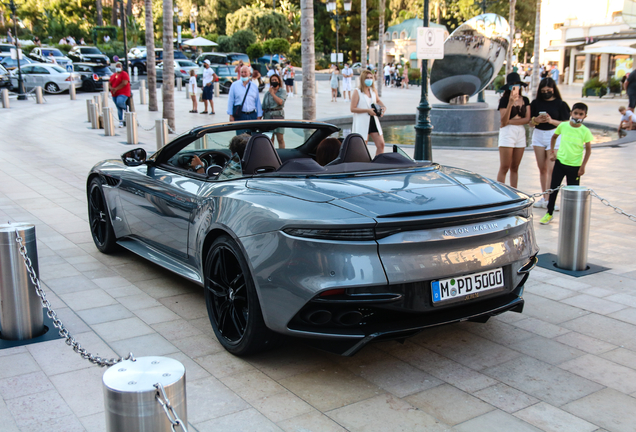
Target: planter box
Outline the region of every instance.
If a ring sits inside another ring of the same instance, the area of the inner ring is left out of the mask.
[[[598,96],[601,97],[607,94],[607,87],[603,87],[598,89],[594,88],[590,88],[586,89],[583,92],[582,96],[585,97],[590,97],[590,96],[594,97]],[[598,94],[597,90],[599,90]]]

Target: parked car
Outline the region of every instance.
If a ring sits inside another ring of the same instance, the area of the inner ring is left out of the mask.
[[[220,93],[228,93],[232,83],[238,79],[238,75],[234,71],[234,67],[223,65],[215,65],[210,66],[217,75],[219,79]],[[201,66],[197,74],[197,83],[198,87],[202,87],[202,72],[203,68]]]
[[[147,56],[147,52],[144,52],[142,56],[131,60],[130,63],[130,67],[133,74],[141,75],[146,73]],[[155,48],[155,61],[157,65],[163,61],[163,48]],[[174,60],[187,60],[187,58],[183,52],[176,50],[174,52]]]
[[[22,74],[25,90],[29,91],[38,86],[42,87],[46,93],[60,93],[69,90],[72,84],[76,89],[82,85],[82,81],[80,76],[73,73],[69,73],[59,65],[44,63],[35,63],[20,67]],[[13,88],[18,88],[18,75],[17,68],[11,72],[11,83]]]
[[[202,66],[205,60],[209,60],[212,65],[218,64],[219,65],[228,65],[228,58],[226,54],[223,53],[211,52],[208,53],[204,53],[197,57],[196,61],[197,65]]]
[[[18,61],[17,59],[13,59],[10,57],[5,57],[0,61],[0,65],[4,66],[7,70],[12,70],[16,68],[17,68]],[[23,56],[21,60],[20,58],[20,66],[23,66],[28,64],[37,63],[35,62],[24,55]]]
[[[1,43],[0,44],[0,59],[8,57],[10,57],[11,52],[12,51],[10,50],[15,48],[15,46],[11,44]]]
[[[74,46],[68,54],[68,57],[74,62],[81,62],[100,63],[106,65],[110,65],[110,61],[109,57],[102,53],[97,47],[89,46]]]
[[[10,74],[8,70],[7,69],[0,65],[0,88],[12,88],[10,78]]]
[[[196,63],[188,60],[174,60],[174,67],[175,83],[177,78],[181,78],[184,85],[186,85],[190,75],[190,70],[194,70],[198,71],[199,68]],[[163,81],[163,67],[164,63],[160,63],[156,69],[156,77],[158,81]]]
[[[138,47],[134,47],[129,50],[128,55],[129,61],[130,59],[141,58],[139,57],[145,56],[147,50],[147,46],[136,46]]]
[[[243,64],[250,65],[251,62],[248,55],[243,53],[240,53],[232,52],[230,53],[226,53],[227,59],[227,63],[234,66],[238,65],[239,61],[243,61]]]
[[[113,73],[109,67],[103,64],[89,63],[73,63],[74,72],[81,77],[81,90],[87,92],[103,90],[103,82],[108,81]]]
[[[203,287],[209,320],[219,342],[233,355],[248,355],[274,346],[281,335],[301,338],[323,349],[350,356],[374,340],[403,339],[429,327],[465,320],[480,322],[507,311],[523,311],[523,286],[537,260],[538,248],[533,228],[532,198],[515,189],[466,170],[410,159],[395,145],[392,152],[370,157],[364,137],[352,133],[344,139],[337,159],[322,167],[314,159],[320,141],[339,132],[339,127],[325,123],[284,120],[254,120],[201,126],[181,135],[149,157],[143,147],[123,153],[121,161],[106,160],[92,167],[86,186],[90,231],[98,251],[111,254],[121,246]],[[242,157],[229,151],[228,144],[240,129],[251,134]],[[285,128],[285,149],[276,149],[267,136],[278,128]]]
[[[57,64],[63,68],[67,65],[72,63],[71,59],[64,55],[60,50],[56,48],[44,47],[36,47],[31,51],[30,56],[33,60],[44,63],[53,63],[53,58]]]

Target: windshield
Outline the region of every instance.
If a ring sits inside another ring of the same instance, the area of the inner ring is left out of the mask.
[[[42,55],[47,56],[51,55],[51,54],[56,57],[62,57],[64,56],[61,51],[60,51],[56,49],[43,49],[42,51]]]
[[[10,50],[14,47],[7,45],[0,45],[0,52],[10,52]]]
[[[197,67],[197,65],[193,62],[185,60],[181,60],[177,62],[178,65],[182,67]]]
[[[177,59],[187,59],[187,58],[183,52],[179,51],[174,51],[174,58]]]
[[[228,67],[217,67],[216,70],[217,75],[225,77],[234,75],[233,70],[232,73]]]
[[[5,74],[9,72],[1,65],[0,66],[0,72],[1,74]]]
[[[107,67],[94,67],[93,70],[96,74],[100,75],[101,74],[110,75],[112,74],[111,70]]]
[[[227,54],[228,62],[232,64],[237,64],[241,59],[245,65],[249,63],[249,58],[247,54],[235,53],[237,54]]]
[[[101,54],[101,53],[98,48],[92,47],[88,47],[86,48],[82,48],[81,50],[82,54]]]
[[[256,129],[247,129],[247,133],[250,135],[262,133],[272,139],[274,131],[284,134],[285,149],[293,149],[301,146],[315,133],[317,129],[308,128],[274,128],[272,125],[268,130]],[[235,130],[230,131],[216,132],[208,133],[186,146],[182,151],[189,152],[200,150],[227,150],[229,153],[229,144],[232,138],[237,135]],[[279,148],[278,140],[276,140],[275,147]]]

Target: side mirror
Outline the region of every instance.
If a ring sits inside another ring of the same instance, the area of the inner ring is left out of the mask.
[[[138,148],[129,151],[121,155],[121,159],[126,166],[130,166],[132,167],[141,165],[145,163],[147,155],[146,151],[142,148]]]

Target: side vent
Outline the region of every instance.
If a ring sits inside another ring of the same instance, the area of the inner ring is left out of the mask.
[[[104,183],[112,187],[115,187],[119,185],[120,181],[120,179],[116,178],[106,175],[102,175],[102,180],[103,178]]]

